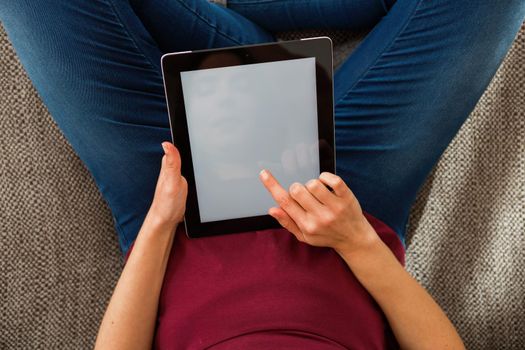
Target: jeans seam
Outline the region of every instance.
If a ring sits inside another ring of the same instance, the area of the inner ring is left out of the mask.
[[[116,21],[126,33],[130,41],[139,54],[146,60],[150,68],[161,78],[162,77],[157,67],[145,53],[140,48],[133,36],[127,27],[122,20],[120,16],[116,10],[112,0],[105,0],[109,7],[111,7],[114,16],[116,17],[117,21]]]
[[[352,85],[348,88],[346,93],[335,102],[335,105],[339,104],[342,100],[346,98],[350,92],[356,85],[362,81],[364,76],[368,73],[373,66],[376,65],[379,60],[383,55],[386,52],[391,48],[399,36],[406,28],[412,19],[415,13],[420,6],[423,0],[419,0],[417,4],[414,8],[411,14],[407,16],[407,20],[393,38],[386,48],[366,69]]]
[[[184,7],[195,15],[210,27],[214,29],[217,33],[239,45],[243,45],[243,43],[224,32],[220,30],[217,26],[212,23],[200,13],[195,9],[188,6],[188,5],[185,1],[181,0],[175,0],[177,1]]]
[[[124,230],[118,221],[118,220],[115,215],[112,215],[114,219],[114,221],[117,231],[121,232],[120,233],[119,237],[121,237],[122,243],[126,249],[126,251],[121,253],[124,257],[127,253],[129,249],[129,247],[132,242],[130,242]]]

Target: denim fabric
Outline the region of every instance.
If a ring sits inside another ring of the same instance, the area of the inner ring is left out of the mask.
[[[494,1],[474,0],[352,0],[259,0],[229,0],[227,8],[201,0],[94,0],[90,1],[7,0],[0,2],[0,19],[27,73],[58,126],[93,176],[114,217],[121,249],[124,255],[138,232],[151,203],[163,153],[160,142],[171,139],[160,66],[160,57],[164,52],[275,41],[274,31],[309,28],[372,28],[361,44],[335,72],[335,102],[337,173],[342,176],[360,201],[362,208],[394,229],[403,242],[410,209],[418,190],[441,155],[472,110],[506,54],[525,16],[525,2],[521,0]]]

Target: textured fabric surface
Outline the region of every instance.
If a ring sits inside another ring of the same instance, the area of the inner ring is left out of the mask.
[[[100,321],[123,266],[110,212],[88,172],[59,131],[24,72],[4,32],[0,29],[0,268],[2,311],[0,315],[0,349],[92,349]],[[469,349],[525,349],[525,268],[525,236],[525,38],[525,27],[523,27],[505,61],[474,111],[428,178],[412,210],[408,232],[407,268],[432,294],[454,322]],[[353,49],[365,33],[303,31],[299,33],[281,33],[280,37],[286,39],[327,34],[334,38],[336,66]]]

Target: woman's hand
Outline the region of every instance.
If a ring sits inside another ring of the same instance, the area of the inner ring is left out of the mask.
[[[162,144],[165,154],[162,159],[162,164],[153,199],[150,211],[158,220],[165,224],[173,225],[175,228],[183,219],[186,207],[187,189],[187,181],[181,174],[181,160],[179,152],[175,146],[169,142],[163,142]]]
[[[175,235],[175,228],[184,215],[187,190],[187,182],[180,174],[181,162],[180,155],[174,145],[168,142],[162,143],[165,154],[162,159],[162,163],[153,201],[134,243],[131,253],[127,259],[104,316],[98,333],[95,346],[95,350],[110,349],[150,349],[153,342],[160,294]]]
[[[305,184],[293,183],[290,187],[288,192],[283,188],[268,170],[263,169],[260,174],[260,179],[279,206],[270,208],[267,213],[275,218],[281,225],[293,234],[300,241],[315,246],[332,247],[340,254],[347,253],[366,246],[379,238],[376,232],[364,216],[357,200],[353,193],[339,176],[328,172],[321,173],[318,179],[312,179]],[[325,185],[330,186],[334,191],[332,193]]]
[[[269,172],[263,170],[260,174],[260,178],[280,207],[273,207],[267,212],[279,221],[281,225],[295,235],[298,240],[316,246],[332,247],[339,253],[360,283],[372,296],[385,314],[401,349],[464,349],[464,345],[453,325],[438,305],[419,283],[406,272],[391,250],[380,238],[364,216],[357,199],[340,177],[325,171],[316,179],[308,181],[305,186],[294,182],[287,193]],[[331,186],[333,194],[325,185]]]

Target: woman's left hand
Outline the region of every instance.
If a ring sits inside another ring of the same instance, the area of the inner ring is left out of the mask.
[[[161,143],[165,153],[162,159],[161,168],[157,182],[153,200],[150,209],[150,213],[163,224],[169,225],[175,227],[183,220],[186,206],[187,192],[188,191],[186,179],[181,174],[181,158],[178,150],[172,143],[168,141]]]
[[[259,176],[262,182],[279,206],[270,208],[267,213],[275,218],[282,226],[293,234],[300,241],[314,246],[331,247],[336,250],[339,254],[348,253],[367,246],[379,237],[365,217],[357,200],[353,193],[339,176],[328,172],[321,173],[318,179],[312,179],[304,185],[297,182],[292,184],[289,189],[289,193],[283,188],[268,170],[262,170]],[[334,191],[332,193],[325,185],[330,186]]]

